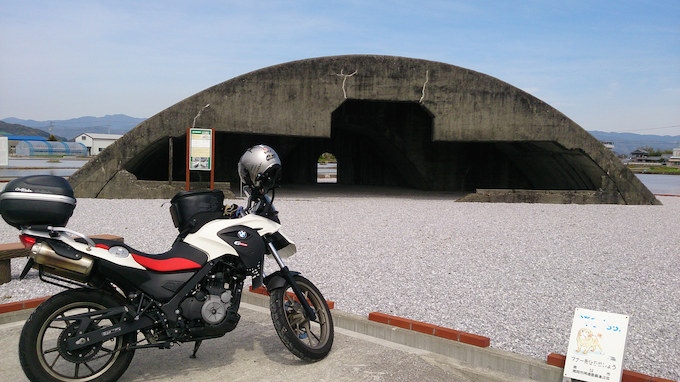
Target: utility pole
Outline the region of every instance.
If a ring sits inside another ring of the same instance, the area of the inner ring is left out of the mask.
[[[47,141],[52,140],[57,141],[56,137],[54,136],[52,130],[53,132],[53,121],[50,121],[49,128],[49,135]]]

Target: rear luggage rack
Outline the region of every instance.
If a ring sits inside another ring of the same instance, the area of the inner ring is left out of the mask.
[[[72,230],[62,227],[56,227],[48,226],[47,229],[52,232],[62,232],[70,234],[84,239],[88,245],[87,251],[88,249],[88,252],[91,248],[96,246],[94,242],[94,241],[85,235],[76,231]]]

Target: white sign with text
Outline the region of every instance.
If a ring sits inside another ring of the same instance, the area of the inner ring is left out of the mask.
[[[563,376],[587,382],[620,381],[622,376],[622,364],[626,340],[629,317],[626,315],[576,308],[573,320]]]
[[[212,171],[212,129],[192,128],[191,127],[189,137],[190,141],[189,158],[189,169],[193,171],[195,170],[202,171]]]

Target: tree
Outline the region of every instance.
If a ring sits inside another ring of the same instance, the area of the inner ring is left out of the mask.
[[[52,134],[50,134],[50,136],[46,139],[49,141],[58,141],[57,137]]]
[[[321,154],[318,160],[320,162],[337,162],[336,158],[332,153],[324,152],[325,153]]]
[[[672,154],[672,150],[664,150],[656,149],[650,146],[647,146],[640,149],[647,151],[649,154],[649,156],[661,156],[664,154]]]

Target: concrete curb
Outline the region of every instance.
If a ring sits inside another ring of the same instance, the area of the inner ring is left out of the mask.
[[[27,319],[36,307],[49,298],[50,296],[3,304],[0,304],[0,324],[3,324]]]
[[[644,374],[624,369],[621,381],[624,382],[677,382],[672,380],[656,377],[649,376]],[[557,367],[564,368],[566,361],[566,357],[567,356],[555,353],[548,354],[547,363]]]
[[[407,319],[378,312],[373,312],[368,315],[368,320],[399,327],[404,329],[413,330],[422,333],[432,335],[450,340],[457,341],[484,348],[490,346],[490,338],[449,328],[438,326],[423,322]]]
[[[476,381],[498,382],[503,381],[562,381],[566,356],[554,353],[547,356],[547,361],[489,347],[489,338],[385,314],[374,312],[367,317],[344,312],[333,309],[332,315],[335,327],[378,339],[437,354],[452,359],[456,369]],[[0,305],[0,324],[26,320],[37,306],[50,296]],[[261,290],[244,291],[242,298],[243,303],[269,309],[269,296]],[[621,382],[675,382],[668,379],[654,377],[624,369]],[[472,336],[474,344],[463,343],[461,334]],[[455,332],[455,336],[441,335],[437,336],[436,331],[438,327],[441,333]],[[329,307],[334,305],[333,301],[328,301]]]
[[[269,296],[269,294],[267,290],[264,286],[254,289],[250,285],[249,290],[252,294],[253,293],[265,296]],[[335,306],[333,301],[327,300],[326,299],[327,306],[328,304],[329,309],[334,309]],[[291,292],[287,292],[294,298],[295,298],[293,294]]]

